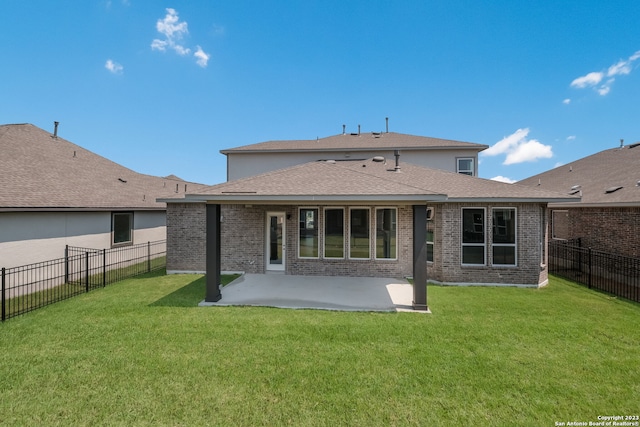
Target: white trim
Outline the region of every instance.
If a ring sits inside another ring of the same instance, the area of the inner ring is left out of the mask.
[[[287,243],[286,235],[286,212],[280,211],[267,211],[265,218],[265,246],[264,250],[265,262],[265,271],[269,272],[274,271],[286,271],[286,241]],[[270,264],[270,253],[271,249],[270,244],[271,231],[270,226],[270,218],[274,216],[278,218],[282,217],[282,237],[281,252],[282,264]]]
[[[517,207],[491,207],[491,238],[492,236],[490,247],[491,245],[491,266],[498,268],[518,268],[518,234],[519,230],[518,211]],[[495,224],[493,222],[493,214],[495,210],[514,210],[515,227],[514,234],[515,241],[513,244],[495,243],[493,239],[493,229],[495,228]],[[515,264],[495,264],[494,259],[494,255],[493,251],[494,247],[514,247],[514,256]]]
[[[476,176],[476,162],[475,158],[471,157],[456,157],[456,173],[462,174],[470,176]],[[471,169],[469,170],[464,170],[460,169],[460,161],[462,160],[470,160],[471,162]],[[470,175],[465,172],[471,172],[471,174]]]
[[[339,206],[333,207],[323,207],[322,233],[322,258],[329,260],[340,260],[345,259],[346,251],[346,242],[347,236],[346,234],[347,228],[345,225],[346,218],[345,213],[345,206]],[[342,237],[343,242],[342,249],[343,257],[326,257],[326,244],[327,240],[326,235],[326,221],[327,217],[326,212],[328,210],[341,210],[343,218]]]
[[[320,208],[317,206],[298,206],[297,224],[298,222],[297,231],[297,244],[296,242],[297,250],[297,255],[298,259],[320,259],[320,231],[319,227],[322,225],[320,219]],[[317,234],[317,246],[316,244],[317,256],[315,257],[304,257],[300,255],[300,220],[300,216],[301,210],[312,210],[314,209],[316,210],[317,218],[315,218],[315,227]]]
[[[374,213],[374,229],[375,233],[374,238],[374,259],[381,261],[398,261],[398,256],[400,243],[399,234],[400,227],[399,226],[399,221],[398,206],[376,206]],[[378,228],[377,224],[378,218],[377,214],[378,210],[382,210],[385,209],[393,209],[395,212],[395,238],[396,242],[395,249],[395,256],[392,258],[379,258],[377,255],[377,234]]]
[[[488,241],[487,236],[487,222],[486,207],[461,207],[460,215],[461,213],[460,222],[461,231],[460,238],[460,260],[461,266],[468,267],[487,267],[487,245]],[[464,243],[464,210],[483,210],[483,221],[482,225],[483,229],[483,243]],[[474,264],[464,263],[463,258],[463,248],[466,247],[483,247],[484,254],[483,258],[484,262],[481,264]]]
[[[372,234],[371,231],[371,207],[362,206],[364,207],[355,206],[351,207],[351,205],[348,209],[349,211],[347,225],[348,236],[347,243],[347,258],[350,260],[369,260],[372,258],[371,255],[371,239]],[[352,226],[351,221],[352,216],[351,215],[352,210],[363,210],[367,212],[367,223],[368,239],[368,247],[369,257],[362,258],[356,257],[351,256],[352,231],[351,226]]]

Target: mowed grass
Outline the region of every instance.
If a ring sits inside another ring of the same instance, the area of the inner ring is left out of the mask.
[[[597,421],[597,415],[634,415],[639,413],[640,379],[640,306],[604,295],[556,278],[545,289],[428,287],[431,314],[401,313],[364,313],[241,307],[196,307],[204,294],[204,278],[196,275],[165,276],[157,272],[114,284],[0,324],[0,425],[92,426],[97,425],[185,426],[202,425],[316,425],[325,426],[348,425],[553,425],[557,421]]]

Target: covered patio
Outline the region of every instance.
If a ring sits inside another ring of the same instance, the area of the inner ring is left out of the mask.
[[[412,311],[413,286],[405,280],[393,278],[325,276],[309,276],[274,274],[244,274],[221,289],[220,300],[213,302],[203,301],[199,306],[261,306],[298,309],[318,309],[342,311],[378,311],[389,312]],[[424,313],[429,311],[418,311]]]

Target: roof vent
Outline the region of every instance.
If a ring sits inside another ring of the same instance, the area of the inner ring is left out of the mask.
[[[123,183],[125,183],[128,181],[122,178],[118,178],[119,181]]]
[[[54,121],[54,132],[52,136],[52,138],[57,139],[57,134],[59,122],[58,121]]]
[[[385,162],[387,160],[382,156],[376,156],[372,158],[373,163],[374,162],[381,163],[381,162]]]
[[[628,147],[629,149],[634,148],[640,146],[640,142],[635,142],[637,143],[630,144]]]
[[[605,193],[608,194],[613,193],[623,188],[623,186],[614,186],[605,190]]]
[[[571,190],[576,190],[581,188],[581,185],[575,185],[571,187]]]
[[[326,160],[326,163],[333,164],[337,163],[335,162],[337,161],[330,159],[332,160]]]
[[[343,130],[342,134],[345,135],[346,133],[346,124],[343,124],[343,126],[342,124]]]

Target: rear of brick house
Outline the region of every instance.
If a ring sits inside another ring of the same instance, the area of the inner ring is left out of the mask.
[[[323,152],[315,161],[236,179],[178,199],[167,199],[168,272],[207,272],[207,205],[220,205],[221,266],[222,270],[261,273],[274,271],[298,275],[407,277],[415,273],[417,251],[424,251],[429,280],[449,284],[484,284],[538,286],[546,284],[547,202],[572,201],[577,198],[548,191],[476,178],[477,169],[457,170],[457,166],[446,170],[410,164],[412,158],[381,156],[357,160],[351,151],[348,158],[326,159]],[[477,152],[487,147],[478,145],[475,156],[462,165],[477,164]],[[461,165],[453,152],[448,164]],[[416,235],[423,239],[416,246]]]

